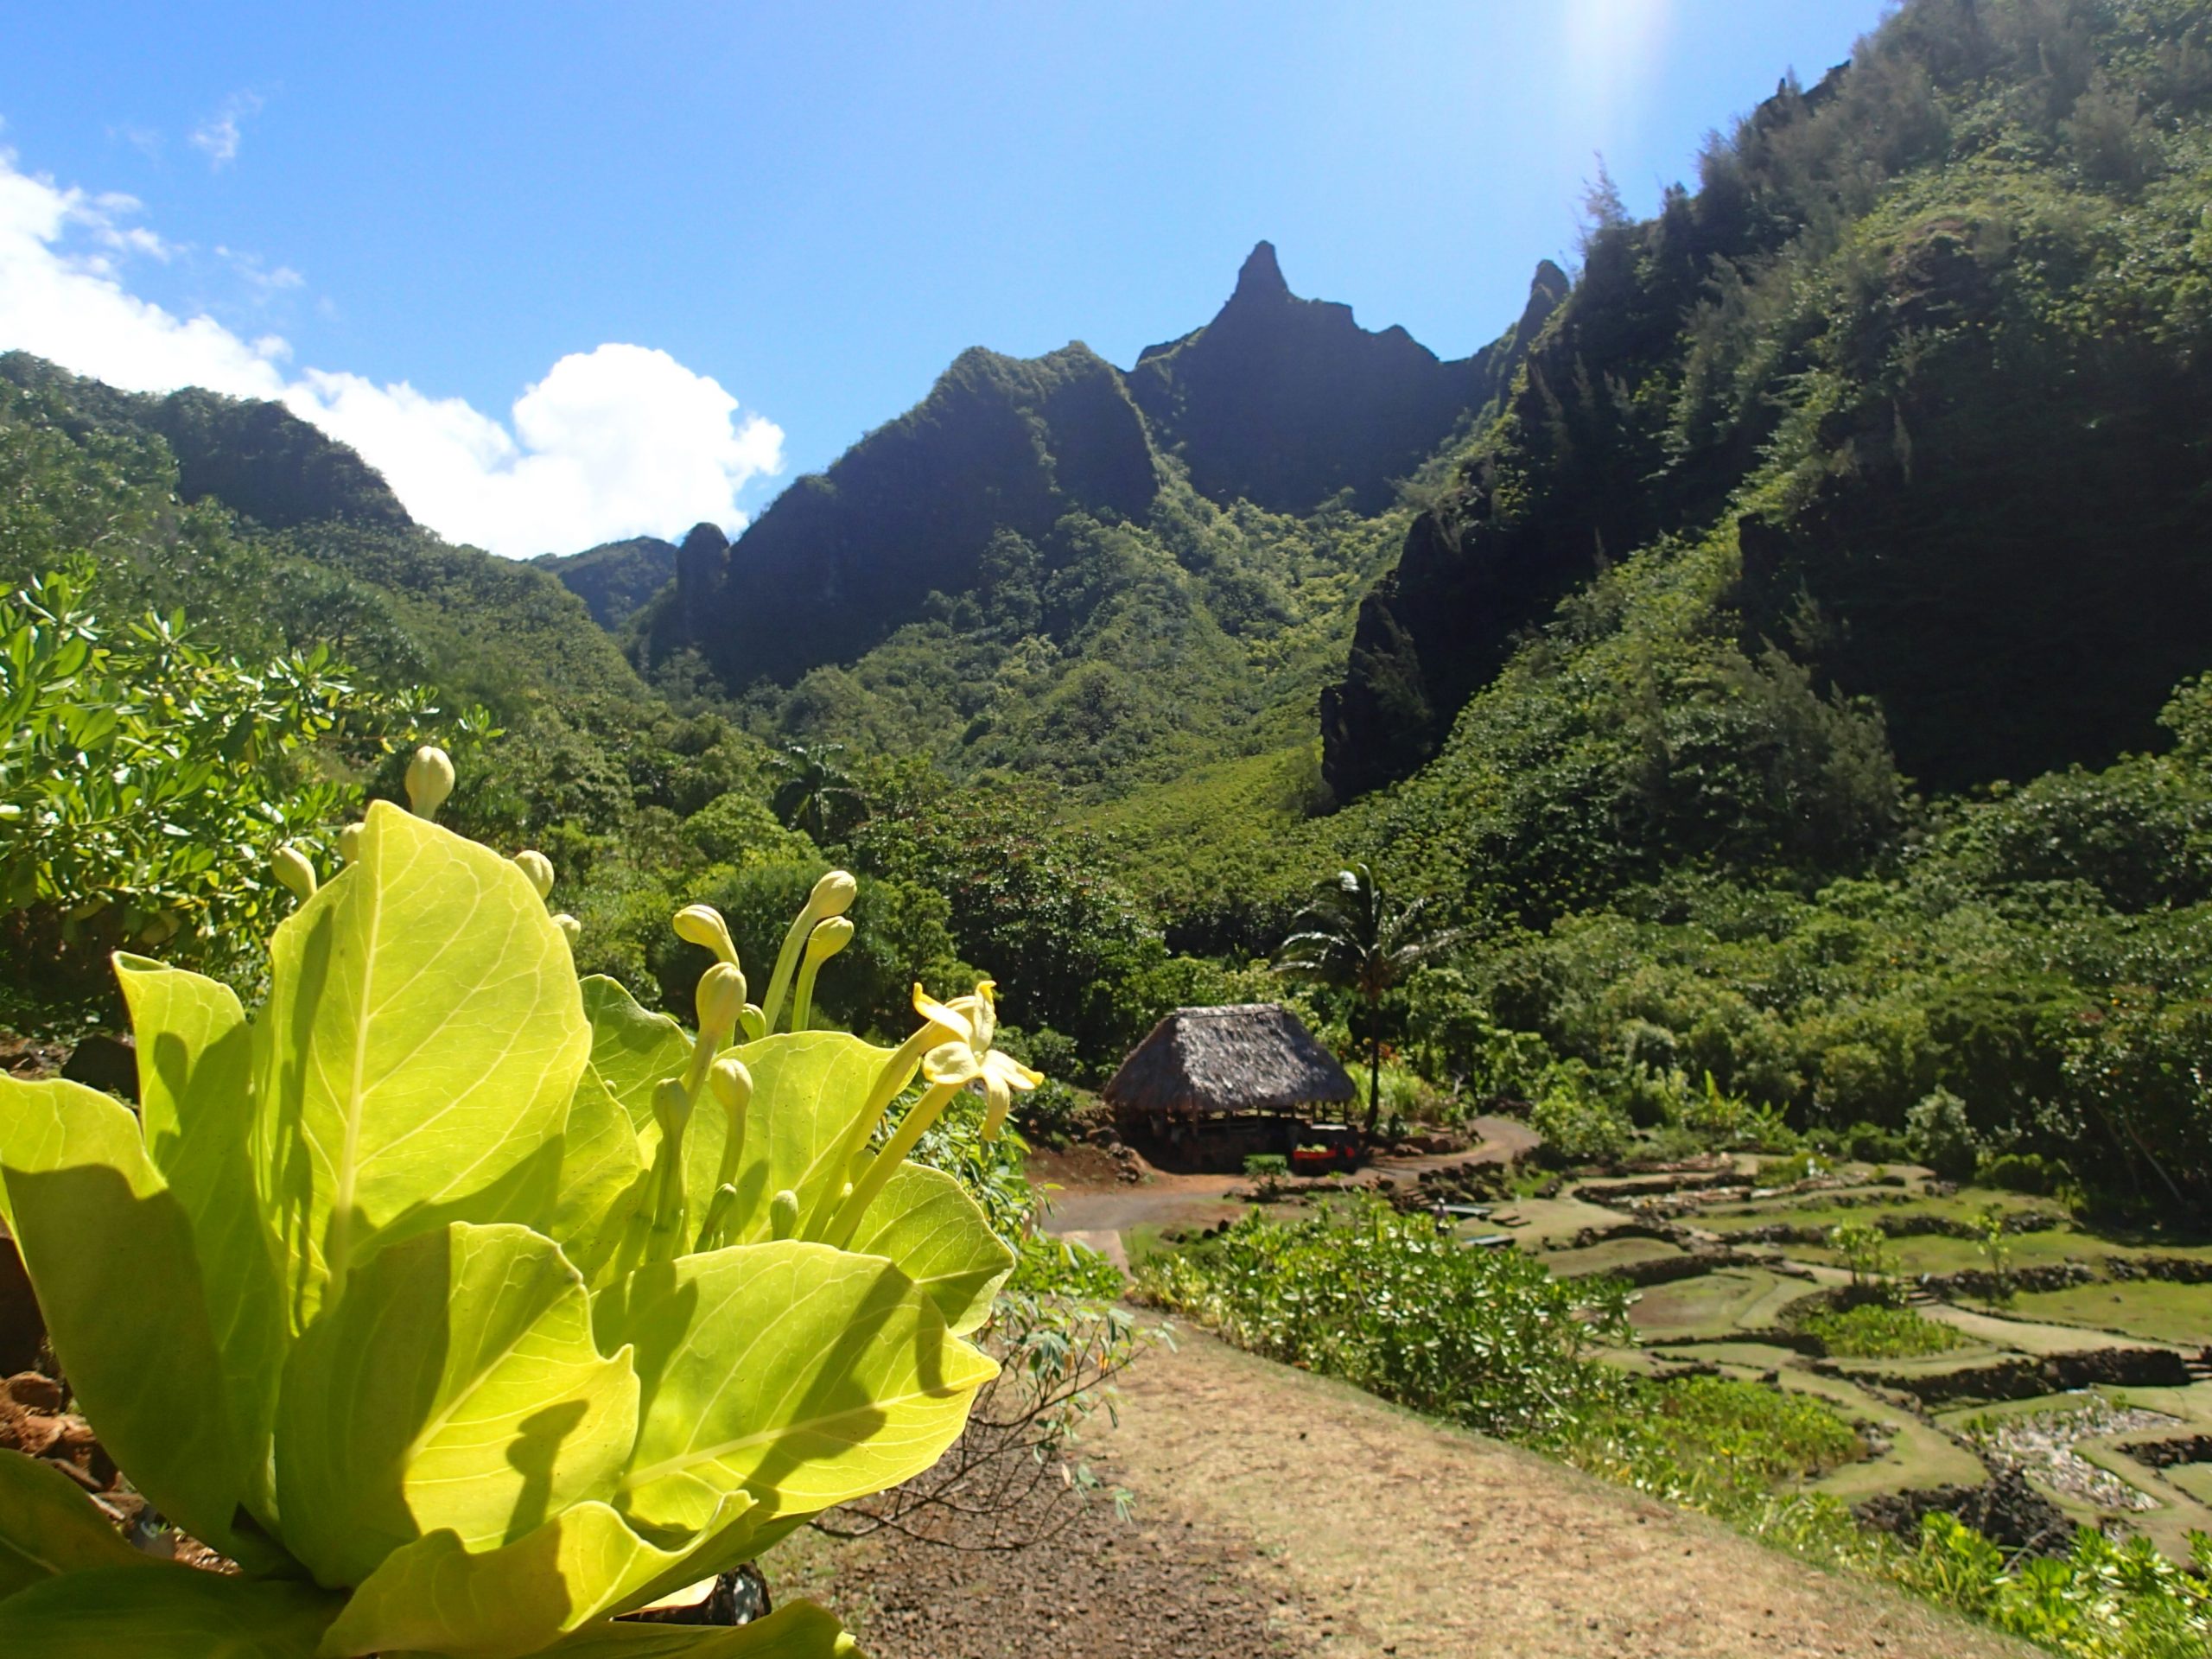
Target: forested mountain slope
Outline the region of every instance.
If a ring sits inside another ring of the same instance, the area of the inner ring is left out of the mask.
[[[1295,297],[1262,243],[1218,316],[1184,339],[1150,349],[1126,376],[1078,343],[1034,361],[964,353],[918,407],[863,439],[822,475],[798,480],[730,547],[710,525],[695,528],[676,560],[677,582],[642,618],[646,661],[671,687],[696,685],[700,672],[747,699],[764,731],[923,749],[958,771],[1013,766],[1096,794],[1172,776],[1205,760],[1302,742],[1312,729],[1312,699],[1346,639],[1353,607],[1405,530],[1395,486],[1466,443],[1567,286],[1556,266],[1540,266],[1523,317],[1475,358],[1442,363],[1400,329],[1365,332],[1344,306]]]
[[[639,536],[569,555],[541,554],[531,562],[556,575],[563,585],[583,599],[594,621],[609,631],[618,632],[675,577],[677,546],[653,536]]]
[[[1917,0],[1814,88],[1786,87],[1702,156],[1699,189],[1670,191],[1656,219],[1632,224],[1601,194],[1580,281],[1451,494],[1413,524],[1399,561],[1363,605],[1353,649],[1325,712],[1326,776],[1345,795],[1406,775],[1439,749],[1461,707],[1497,674],[1516,636],[1609,563],[1672,537],[1731,542],[1730,571],[1711,598],[1734,609],[1747,652],[1771,641],[1839,692],[1878,699],[1905,773],[1942,788],[2105,760],[2152,740],[2156,714],[2180,676],[2203,666],[2212,575],[2202,532],[2212,395],[2212,244],[2204,229],[2212,76],[2204,8],[2177,0],[2055,3]]]
[[[415,524],[372,467],[281,407],[189,390],[160,398],[124,393],[19,353],[0,357],[0,588],[12,588],[73,560],[89,562],[103,614],[182,609],[201,644],[250,659],[325,645],[374,685],[433,684],[450,708],[478,703],[512,736],[505,815],[603,822],[629,798],[620,739],[667,716],[612,639],[553,574],[447,542]]]

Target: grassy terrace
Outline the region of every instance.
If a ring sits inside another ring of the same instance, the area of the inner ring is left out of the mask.
[[[2023,1359],[2156,1344],[2190,1351],[2212,1341],[2212,1285],[2105,1277],[2110,1258],[2212,1259],[2212,1245],[2112,1236],[2065,1216],[2057,1200],[1978,1189],[1930,1192],[1925,1172],[1858,1166],[1842,1172],[1853,1184],[1703,1202],[1681,1193],[1675,1223],[1726,1243],[1776,1223],[1814,1229],[1925,1217],[1970,1225],[1988,1209],[2053,1217],[2053,1225],[2007,1236],[2008,1262],[2014,1269],[2076,1262],[2101,1276],[2092,1282],[2061,1290],[2019,1293],[2000,1306],[1963,1300],[1919,1310],[1956,1332],[1959,1344],[1942,1352],[1895,1358],[1827,1358],[1761,1338],[1794,1325],[1848,1281],[1842,1255],[1825,1243],[1740,1243],[1758,1262],[1738,1262],[1640,1290],[1629,1313],[1637,1346],[1610,1352],[1616,1363],[1661,1376],[1685,1363],[1716,1366],[1723,1376],[1817,1397],[1859,1429],[1868,1452],[1815,1479],[1810,1488],[1852,1503],[1885,1491],[1981,1483],[1989,1471],[1972,1431],[2012,1417],[2080,1423],[2084,1398],[2161,1413],[2172,1422],[2155,1436],[2212,1433],[2212,1382],[2179,1389],[2109,1389],[2017,1402],[1989,1399],[1971,1392],[1977,1372],[2000,1393]],[[2131,1527],[2184,1559],[2189,1529],[2212,1526],[2212,1464],[2152,1470],[2121,1449],[2136,1433],[2083,1437],[2073,1453],[2145,1497],[2152,1509],[2106,1507],[2031,1469],[2030,1479],[2077,1521]],[[1524,1221],[1515,1240],[1561,1277],[1597,1274],[1686,1253],[1666,1240],[1630,1236],[1575,1246],[1578,1232],[1619,1225],[1635,1212],[1623,1182],[1577,1182],[1555,1197],[1501,1208],[1501,1217]],[[1929,1232],[1889,1238],[1885,1250],[1896,1272],[1909,1275],[1988,1269],[1989,1259],[1977,1240]],[[1933,1410],[1912,1408],[1897,1385],[1963,1376],[1970,1391],[1956,1404]],[[1637,1183],[1642,1198],[1662,1183]]]

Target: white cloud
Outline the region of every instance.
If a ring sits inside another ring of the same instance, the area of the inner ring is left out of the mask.
[[[242,121],[259,112],[264,102],[257,93],[240,92],[228,99],[219,111],[191,133],[190,143],[210,156],[210,167],[218,171],[237,158],[242,143]]]
[[[248,341],[206,315],[184,319],[131,293],[124,283],[124,262],[136,256],[167,257],[171,247],[149,231],[123,222],[139,209],[129,197],[93,196],[17,170],[13,155],[0,149],[0,349],[22,348],[128,390],[163,391],[190,385],[240,396],[274,398],[358,450],[384,474],[411,514],[442,534],[512,556],[571,550],[639,532],[667,534],[703,519],[735,531],[747,521],[736,496],[753,480],[782,471],[782,430],[662,351],[615,342],[562,358],[513,404],[511,427],[458,399],[430,397],[406,383],[379,385],[358,375],[311,368],[289,374],[291,345],[274,334]],[[217,248],[257,295],[299,286],[298,273]]]

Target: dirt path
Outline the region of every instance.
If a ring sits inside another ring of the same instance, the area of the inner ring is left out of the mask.
[[[1202,1521],[1249,1534],[1286,1567],[1310,1602],[1338,1605],[1349,1618],[1329,1649],[1333,1655],[1548,1659],[1585,1656],[1885,1655],[1894,1659],[1970,1659],[2028,1651],[1964,1626],[1902,1598],[1818,1572],[1704,1522],[1511,1448],[1436,1427],[1347,1388],[1270,1364],[1192,1334],[1177,1354],[1153,1356],[1131,1382],[1122,1427],[1112,1442],[1122,1478],[1136,1490],[1171,1495]]]
[[[1432,1425],[1351,1389],[1240,1354],[1199,1333],[1185,1333],[1179,1351],[1155,1351],[1129,1375],[1120,1425],[1090,1443],[1096,1471],[1135,1493],[1135,1522],[1114,1522],[1110,1505],[1094,1504],[1076,1529],[1038,1550],[982,1558],[918,1544],[873,1542],[831,1555],[816,1543],[779,1577],[788,1592],[822,1595],[852,1619],[874,1659],[973,1659],[1042,1652],[1065,1659],[1185,1653],[1216,1659],[1315,1652],[1348,1659],[2025,1659],[2031,1652],[1897,1595],[1821,1573],[1707,1522],[1503,1446]]]
[[[1033,1159],[1033,1168],[1045,1173],[1063,1189],[1051,1194],[1046,1224],[1055,1234],[1104,1235],[1148,1226],[1204,1227],[1243,1214],[1247,1205],[1225,1197],[1250,1185],[1242,1173],[1178,1173],[1144,1166],[1144,1178],[1135,1184],[1085,1179],[1087,1173],[1048,1157]],[[1508,1163],[1538,1145],[1540,1138],[1524,1124],[1510,1119],[1481,1116],[1467,1126],[1481,1138],[1472,1151],[1376,1160],[1368,1167],[1402,1183],[1415,1180],[1423,1171],[1472,1163]]]

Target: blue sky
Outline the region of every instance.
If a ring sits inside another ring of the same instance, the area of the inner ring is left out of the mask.
[[[780,486],[911,404],[965,346],[1033,354],[1079,337],[1117,363],[1210,317],[1255,239],[1273,239],[1294,290],[1350,302],[1370,328],[1397,322],[1446,356],[1473,351],[1516,314],[1536,259],[1571,254],[1580,196],[1600,152],[1635,212],[1693,169],[1700,138],[1769,93],[1787,68],[1814,78],[1882,16],[1882,0],[1462,0],[1462,3],[768,5],[721,3],[252,5],[15,7],[0,79],[0,346],[22,346],[149,390],[188,378],[287,401],[365,448],[427,523],[513,554],[757,512]]]

